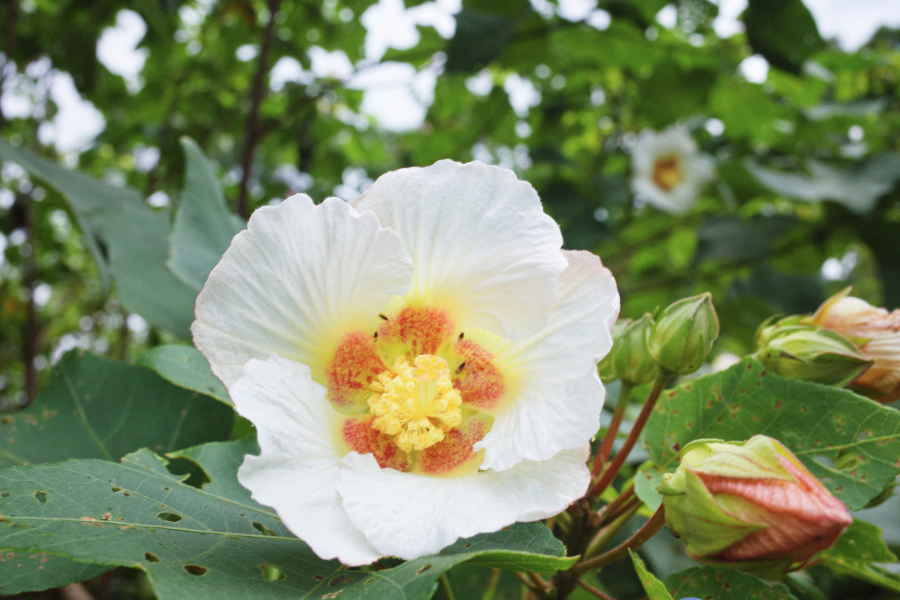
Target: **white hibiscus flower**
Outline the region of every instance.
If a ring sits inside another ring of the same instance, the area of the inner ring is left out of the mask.
[[[359,566],[390,555],[408,559],[435,553],[459,538],[557,514],[585,493],[590,477],[586,465],[589,439],[597,432],[604,393],[595,365],[612,347],[610,332],[620,305],[613,277],[591,253],[562,251],[559,227],[544,213],[535,190],[508,170],[477,163],[440,162],[430,167],[404,169],[383,175],[351,204],[332,197],[317,206],[304,194],[256,211],[211,274],[197,301],[194,340],[228,388],[238,411],[256,425],[261,454],[245,458],[238,477],[258,501],[275,509],[288,527],[321,557]]]
[[[672,213],[682,213],[688,210],[696,200],[702,187],[714,177],[714,163],[708,155],[698,152],[696,144],[686,129],[680,126],[673,126],[658,134],[648,130],[642,132],[632,152],[633,176],[631,182],[633,191],[652,205],[664,211]]]

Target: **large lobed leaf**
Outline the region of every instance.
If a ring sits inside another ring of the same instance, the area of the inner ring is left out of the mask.
[[[121,464],[92,460],[74,460],[59,464],[12,468],[0,473],[0,548],[20,552],[46,552],[84,562],[144,569],[160,599],[215,598],[222,600],[254,598],[338,597],[346,599],[389,597],[426,600],[434,592],[437,576],[462,561],[534,571],[550,571],[571,566],[573,559],[562,558],[563,547],[540,522],[513,527],[458,542],[438,556],[424,557],[390,569],[375,571],[347,569],[335,561],[322,561],[303,542],[292,536],[272,511],[259,505],[236,480],[236,469],[245,454],[257,451],[253,441],[208,444],[172,455],[200,464],[210,480],[201,490],[185,484],[167,470],[165,460],[146,449],[127,456]]]
[[[647,468],[638,474],[636,491],[650,506],[659,505],[651,482],[662,471],[673,471],[677,466],[680,449],[692,440],[706,438],[734,441],[745,440],[756,434],[765,434],[782,442],[839,498],[853,511],[862,508],[900,473],[900,412],[883,406],[845,390],[769,374],[757,360],[749,358],[724,371],[694,380],[662,395],[645,428],[644,437],[652,462],[657,468]]]
[[[148,447],[161,452],[167,452],[205,442],[226,439],[232,429],[233,410],[208,396],[170,384],[150,370],[75,350],[65,355],[55,369],[48,385],[28,408],[0,418],[0,438],[5,442],[0,449],[0,467],[55,462],[71,458],[96,458],[115,460],[139,448]]]
[[[673,574],[666,578],[665,585],[675,598],[691,597],[720,600],[796,600],[785,585],[778,583],[770,584],[754,576],[736,570],[704,566],[689,569]]]
[[[194,141],[184,137],[181,142],[186,162],[186,172],[179,210],[176,217],[171,236],[171,257],[167,264],[177,277],[199,293],[208,275],[228,247],[234,235],[244,228],[245,224],[229,211],[211,163]]]
[[[87,244],[97,264],[102,281],[107,282],[106,272],[110,269],[117,285],[119,296],[126,307],[142,316],[149,322],[183,337],[188,337],[196,292],[176,277],[166,265],[169,255],[169,222],[166,214],[152,210],[134,189],[106,184],[60,166],[29,151],[14,147],[0,139],[0,157],[14,162],[59,191],[66,200],[75,216]],[[101,238],[108,249],[108,262],[100,248]]]

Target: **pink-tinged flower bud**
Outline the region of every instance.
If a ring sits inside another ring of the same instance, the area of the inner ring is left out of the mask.
[[[622,381],[636,385],[650,382],[654,380],[658,372],[658,366],[646,347],[646,341],[654,321],[652,315],[646,314],[639,319],[628,324],[614,344],[611,353],[613,371]]]
[[[703,363],[719,333],[718,319],[709,292],[701,295],[682,299],[668,306],[662,315],[652,327],[647,338],[647,348],[660,367],[675,374],[689,374],[695,372]]]
[[[745,442],[727,442],[700,440],[688,444],[682,451],[681,463],[675,473],[665,474],[659,490],[663,497],[667,525],[671,532],[687,544],[687,554],[700,562],[735,568],[768,579],[778,579],[788,572],[802,567],[815,554],[830,547],[853,520],[845,507],[779,441],[758,434]]]
[[[874,364],[853,382],[860,391],[883,403],[891,402],[900,398],[900,309],[889,312],[883,308],[877,308],[858,298],[849,296],[851,289],[849,287],[830,298],[810,317],[804,321],[841,333],[852,340],[867,358],[874,360]]]
[[[757,334],[757,350],[755,355],[769,371],[783,376],[843,387],[858,377],[874,362],[862,353],[853,342],[837,332],[810,324],[806,324],[798,317],[787,317],[769,325],[764,324]]]

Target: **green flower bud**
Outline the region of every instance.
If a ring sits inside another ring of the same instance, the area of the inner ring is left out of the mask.
[[[803,323],[796,317],[782,319],[772,325],[763,325],[757,335],[758,351],[754,354],[771,372],[788,377],[843,387],[857,378],[872,365],[873,361],[858,349],[855,344],[839,333],[817,326]]]
[[[646,341],[654,321],[652,315],[646,314],[636,321],[629,323],[614,344],[612,352],[612,370],[622,381],[637,385],[649,382],[654,380],[658,371],[658,366],[646,347]]]
[[[735,568],[768,579],[778,579],[790,571],[801,567],[815,554],[830,547],[852,521],[846,507],[825,488],[786,447],[772,438],[758,435],[745,442],[723,442],[711,440],[697,440],[684,447],[677,472],[664,475],[659,490],[663,497],[667,525],[671,532],[687,544],[687,554],[700,562]]]
[[[680,300],[667,307],[650,331],[647,343],[649,351],[660,367],[676,374],[689,374],[697,370],[703,363],[719,333],[718,319],[709,292],[701,295]]]
[[[613,357],[617,345],[625,329],[632,323],[632,319],[621,319],[615,323],[612,331],[613,343],[612,350],[598,363],[598,372],[601,379],[604,383],[608,383],[619,378],[613,366]]]

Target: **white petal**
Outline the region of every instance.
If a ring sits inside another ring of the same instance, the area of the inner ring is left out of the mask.
[[[237,235],[198,296],[195,321],[192,327],[195,344],[207,357],[215,374],[228,386],[240,377],[243,365],[251,358],[266,359],[273,353],[310,365],[316,377],[340,336],[358,328],[376,330],[378,314],[387,304],[391,296],[406,293],[411,278],[412,266],[395,233],[381,227],[374,215],[358,213],[338,198],[329,198],[316,207],[306,195],[295,195],[277,206],[260,208],[251,217],[246,230]]]
[[[407,559],[433,554],[460,538],[498,530],[517,521],[532,521],[556,515],[585,493],[591,476],[585,465],[589,450],[587,446],[577,450],[564,452],[549,460],[537,463],[526,461],[504,472],[482,471],[459,477],[430,477],[379,468],[372,455],[348,454],[344,459],[339,486],[349,518],[379,552]]]
[[[337,558],[349,565],[369,564],[381,556],[348,519],[337,490],[341,461],[347,450],[339,440],[340,417],[326,399],[326,389],[312,381],[308,366],[274,355],[266,361],[250,360],[244,370],[244,376],[235,383],[230,390],[236,409],[256,426],[261,456],[247,456],[238,473],[239,482],[251,491],[255,500],[276,510],[286,527],[308,544],[319,557],[326,559]]]
[[[359,210],[375,212],[383,225],[396,231],[402,239],[404,247],[415,263],[415,272],[409,298],[446,308],[455,316],[460,329],[479,327],[516,339],[532,334],[546,323],[547,313],[556,301],[558,292],[556,281],[566,265],[560,253],[562,238],[557,224],[543,212],[538,195],[530,184],[518,180],[512,171],[479,163],[462,164],[443,159],[431,167],[402,169],[379,177],[352,205]]]
[[[524,459],[539,461],[548,459],[562,450],[579,448],[598,432],[605,391],[598,376],[596,365],[612,348],[611,330],[618,316],[620,304],[615,281],[598,257],[588,252],[564,252],[570,264],[560,279],[562,297],[552,311],[548,325],[534,337],[506,345],[497,359],[499,363],[513,365],[520,381],[520,392],[501,414],[496,414],[493,426],[485,438],[474,446],[475,450],[486,450],[482,469],[505,470]]]

